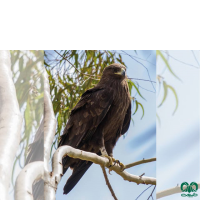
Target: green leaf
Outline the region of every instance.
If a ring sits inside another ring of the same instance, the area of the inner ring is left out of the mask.
[[[75,65],[78,70],[78,54],[75,54]]]
[[[58,52],[62,55],[67,58],[79,71],[75,70],[70,70],[74,68],[69,63],[68,65],[66,60],[59,56],[53,62],[48,59],[48,53],[45,53],[45,66],[48,70],[49,78],[51,93],[51,97],[53,101],[53,108],[57,118],[58,124],[56,132],[55,141],[59,140],[59,138],[62,133],[62,131],[66,124],[69,117],[70,112],[79,100],[82,94],[88,89],[92,87],[98,83],[98,80],[101,76],[103,71],[105,67],[113,63],[119,62],[124,64],[122,56],[114,50],[110,51],[98,50],[93,51],[91,50],[66,50]],[[141,91],[135,82],[135,86],[131,80],[127,80],[129,88],[130,94],[134,86],[139,96],[144,99],[140,92]],[[93,75],[97,77],[90,77],[84,74]],[[139,105],[137,102],[137,108]],[[54,72],[56,68],[56,73]],[[135,106],[133,109],[135,110]]]
[[[132,101],[134,102],[136,106],[135,111],[133,114],[133,115],[137,112],[138,108],[138,104],[137,99],[136,101]]]
[[[164,94],[163,99],[159,106],[157,107],[159,107],[163,104],[166,99],[168,92],[167,85],[165,81],[163,81]]]
[[[166,66],[172,75],[177,78],[177,79],[181,81],[181,80],[172,70],[167,60],[161,52],[162,51],[157,50],[156,53],[156,54],[160,56],[164,62]]]
[[[173,93],[175,97],[176,101],[176,106],[174,111],[173,114],[174,115],[178,107],[178,98],[177,94],[175,90],[172,86],[168,85],[167,86]]]
[[[132,84],[141,98],[144,98],[142,99],[146,100],[141,94],[138,88],[133,81]]]
[[[144,115],[144,108],[142,104],[138,102],[138,103],[142,109],[143,113],[142,117],[140,118],[142,119]]]
[[[132,90],[133,84],[132,86],[132,82],[129,78],[127,81],[129,89],[130,96],[131,96]]]

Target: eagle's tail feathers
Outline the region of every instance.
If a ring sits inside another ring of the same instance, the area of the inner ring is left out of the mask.
[[[81,161],[81,163],[73,169],[73,173],[72,174],[67,181],[67,182],[64,187],[64,194],[68,194],[78,182],[82,177],[84,174],[92,164],[92,162],[86,161]]]

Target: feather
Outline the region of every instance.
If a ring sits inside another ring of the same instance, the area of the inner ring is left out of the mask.
[[[101,148],[105,147],[107,154],[112,156],[114,146],[121,135],[123,135],[128,130],[131,118],[131,101],[127,82],[125,78],[125,74],[120,72],[124,70],[124,66],[120,64],[113,64],[104,69],[100,82],[93,88],[86,91],[82,96],[80,100],[72,110],[60,141],[59,146],[65,145],[69,145],[75,148],[99,154]],[[71,158],[67,156],[63,159],[63,172],[65,173],[69,167],[73,168],[73,172],[66,184],[64,188],[64,194],[68,194],[78,182],[91,165],[93,163]],[[119,73],[115,73],[118,69]]]

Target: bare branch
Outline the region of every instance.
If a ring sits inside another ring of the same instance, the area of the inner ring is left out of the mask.
[[[20,112],[15,88],[12,77],[10,58],[10,51],[0,51],[0,66],[1,70],[0,77],[0,176],[1,174],[0,183],[0,189],[1,199],[8,199],[8,193],[12,170],[12,166],[20,141],[20,136],[22,124],[22,116]]]
[[[50,154],[51,146],[52,145],[55,134],[56,126],[56,119],[54,113],[50,95],[50,88],[48,79],[48,75],[45,69],[44,70],[44,163],[45,171],[48,171],[49,165]]]
[[[142,89],[152,93],[157,93],[155,91],[149,90],[141,86],[137,81],[133,81],[137,86],[139,90],[141,88]]]
[[[67,155],[68,156],[74,158],[78,158],[82,160],[85,160],[90,161],[96,164],[98,164],[102,166],[109,167],[109,161],[107,158],[96,155],[98,154],[83,151],[66,145],[67,146],[62,146],[58,148],[56,152],[54,153],[52,166],[53,170],[52,173],[52,177],[55,181],[53,182],[59,183],[63,174],[62,158]],[[130,182],[134,182],[138,184],[149,184],[156,185],[156,179],[151,177],[144,177],[146,176],[141,177],[134,175],[131,174],[125,171],[121,171],[121,167],[119,165],[115,165],[109,168],[109,169],[114,171],[124,179]]]
[[[44,162],[40,161],[37,161],[30,163],[23,168],[23,169],[18,176],[16,181],[15,190],[15,200],[33,200],[32,187],[33,183],[36,181],[40,180],[44,175]]]
[[[165,190],[161,191],[156,193],[156,197],[157,199],[167,196],[172,195],[177,193],[181,193],[182,192],[180,188],[180,186],[178,186]],[[198,183],[198,188],[200,188],[200,183]]]
[[[136,80],[145,81],[153,83],[156,83],[156,81],[154,81],[143,79],[133,78],[129,78],[127,79],[132,79]]]
[[[151,187],[154,185],[151,185],[143,191],[135,200],[136,200],[146,191]]]
[[[196,56],[193,50],[192,49],[192,53],[199,67],[200,67],[200,64],[197,58],[196,57]]]
[[[74,158],[78,158],[78,159],[90,161],[96,164],[99,164],[102,168],[106,167],[110,167],[109,168],[109,169],[114,171],[124,179],[130,182],[134,182],[138,184],[147,184],[156,185],[156,180],[155,178],[140,176],[133,175],[125,171],[121,171],[121,166],[117,165],[115,165],[111,167],[108,166],[110,166],[109,160],[107,158],[99,156],[97,154],[89,152],[87,152],[65,145],[67,146],[62,146],[57,149],[53,156],[52,165],[52,172],[48,174],[45,178],[44,200],[54,200],[55,198],[55,193],[57,189],[57,185],[58,185],[63,175],[63,168],[62,161],[63,157],[68,156]]]
[[[149,72],[149,71],[145,65],[134,58],[133,56],[122,50],[122,52],[123,52],[128,56],[130,57],[135,61],[141,65],[146,69],[149,79],[154,90],[155,92],[156,90],[151,80],[151,78]]]
[[[150,162],[156,161],[156,158],[151,158],[149,159],[145,159],[135,162],[131,163],[127,165],[125,165],[125,169],[131,168],[131,167],[142,164]]]
[[[184,61],[179,60],[176,58],[172,56],[166,51],[160,50],[163,52],[173,59],[179,62],[188,66],[189,66],[199,69],[199,67],[193,65],[188,63],[182,62]]]
[[[113,190],[108,178],[107,175],[106,171],[104,166],[101,166],[103,173],[106,183],[106,184],[108,187],[114,199],[117,200],[117,198]]]
[[[51,200],[55,199],[55,189],[51,187],[49,187],[49,184],[51,184],[51,179],[49,171],[49,165],[50,155],[51,145],[52,145],[55,134],[56,126],[56,119],[54,113],[52,104],[50,96],[50,88],[49,84],[48,77],[46,70],[44,70],[44,170],[45,168],[44,177],[44,182],[45,180],[44,189],[44,200]]]
[[[151,193],[147,200],[151,199],[150,198],[151,196],[153,199],[153,196],[152,196],[154,191],[156,187],[155,185],[154,188]]]

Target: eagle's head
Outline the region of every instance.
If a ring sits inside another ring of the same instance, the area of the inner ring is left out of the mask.
[[[125,79],[126,77],[126,67],[124,65],[117,63],[113,63],[115,64],[112,64],[106,67],[103,72],[102,79],[103,77],[106,78],[104,77],[108,78],[121,79]]]

